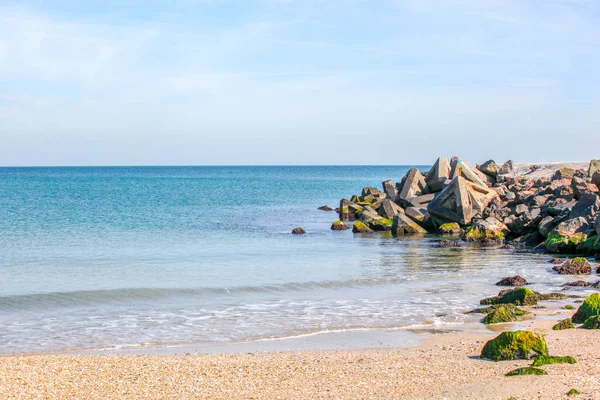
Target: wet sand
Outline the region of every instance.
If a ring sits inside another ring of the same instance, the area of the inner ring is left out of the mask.
[[[530,365],[530,360],[491,362],[479,358],[480,351],[485,342],[494,336],[494,331],[480,330],[430,336],[417,347],[361,350],[337,350],[191,355],[180,354],[160,355],[69,355],[0,357],[0,399],[160,399],[167,398],[190,399],[238,399],[376,398],[381,399],[407,398],[440,399],[448,398],[489,399],[527,398],[544,399],[567,398],[566,393],[573,387],[583,394],[575,398],[600,399],[600,337],[598,331],[580,330],[551,331],[556,320],[572,315],[573,311],[549,308],[533,311],[538,314],[535,319],[512,324],[495,325],[493,330],[500,331],[518,327],[545,334],[551,355],[573,355],[579,363],[545,366],[549,376],[504,377],[504,374],[518,367]]]

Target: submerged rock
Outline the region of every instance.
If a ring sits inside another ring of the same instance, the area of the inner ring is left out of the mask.
[[[442,234],[450,234],[457,235],[462,233],[462,229],[459,224],[455,222],[450,222],[452,223],[446,223],[441,225],[438,229],[438,231]]]
[[[600,294],[594,293],[587,297],[578,309],[576,313],[573,315],[572,320],[575,323],[583,323],[589,318],[595,315],[600,314]]]
[[[326,205],[323,206],[317,208],[320,210],[327,211],[333,211],[333,209]]]
[[[573,323],[571,318],[566,318],[568,319],[564,319],[559,322],[552,327],[553,330],[560,330],[571,329],[575,328],[575,325]]]
[[[532,352],[541,355],[548,355],[548,351],[546,342],[543,336],[529,331],[516,331],[514,332],[503,332],[495,338],[487,342],[483,348],[481,353],[481,357],[496,361],[522,359],[529,359]]]
[[[538,368],[532,367],[521,367],[507,373],[505,376],[509,377],[511,376],[532,375],[548,375],[548,373],[544,370]]]
[[[292,234],[304,234],[306,233],[304,229],[300,227],[299,227],[292,229]]]
[[[498,286],[519,286],[528,285],[529,283],[526,279],[519,275],[515,275],[517,276],[507,277],[502,279],[495,284]]]
[[[391,229],[393,234],[397,236],[402,236],[406,234],[424,234],[428,232],[419,225],[404,214],[401,213],[394,216]]]
[[[567,260],[563,265],[558,265],[552,268],[560,274],[578,275],[579,274],[591,274],[591,265],[588,260],[582,257],[575,257],[577,258]]]
[[[331,230],[346,230],[351,228],[340,220],[336,220],[338,221],[334,221],[331,226]]]
[[[460,247],[460,243],[457,241],[455,241],[444,239],[439,242],[439,246],[442,247]]]

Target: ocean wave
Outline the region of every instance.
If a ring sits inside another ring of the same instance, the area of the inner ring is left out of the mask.
[[[186,297],[206,297],[226,295],[261,293],[275,293],[298,292],[317,289],[341,289],[359,287],[396,284],[410,281],[410,277],[387,277],[374,279],[370,278],[339,281],[325,281],[321,282],[313,281],[254,286],[225,287],[221,288],[127,288],[100,290],[74,291],[20,295],[0,296],[0,311],[31,310],[37,310],[47,308],[56,308],[99,305],[106,303],[155,300]]]

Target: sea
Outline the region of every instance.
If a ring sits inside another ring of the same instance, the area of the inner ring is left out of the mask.
[[[356,235],[350,230],[333,232],[330,227],[337,213],[318,210],[319,205],[335,208],[341,200],[388,179],[400,180],[410,166],[192,166],[188,167],[116,167],[0,168],[0,354],[28,353],[186,344],[209,347],[223,344],[282,339],[303,335],[359,330],[461,325],[474,317],[463,313],[476,306],[481,298],[497,294],[496,280],[519,273],[533,283],[533,290],[557,290],[567,278],[552,274],[546,257],[526,252],[469,246],[442,248],[436,235],[395,238],[388,234]],[[294,227],[305,228],[305,235],[291,235]]]

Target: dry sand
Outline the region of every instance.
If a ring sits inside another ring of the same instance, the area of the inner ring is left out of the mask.
[[[578,360],[578,364],[545,366],[549,376],[528,376],[504,377],[505,373],[518,367],[530,365],[532,361],[489,362],[478,357],[483,344],[493,336],[479,333],[463,333],[434,336],[418,347],[399,349],[317,351],[218,355],[180,355],[28,356],[0,358],[0,399],[287,399],[343,398],[388,399],[509,399],[552,399],[567,398],[566,393],[573,387],[583,393],[575,398],[600,399],[600,331],[581,330],[551,331],[554,321],[544,318],[518,323],[525,327],[547,335],[548,346],[552,355],[572,355]],[[555,319],[569,316],[574,312],[551,310]],[[495,327],[499,330],[513,328],[512,324]]]

